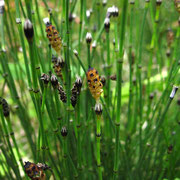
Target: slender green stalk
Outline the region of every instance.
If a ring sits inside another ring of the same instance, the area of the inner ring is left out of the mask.
[[[142,22],[141,33],[139,44],[139,54],[137,68],[138,79],[139,91],[139,124],[140,122],[139,129],[139,143],[140,147],[139,152],[139,157],[141,156],[142,150],[142,126],[143,118],[142,120],[143,116],[143,102],[142,85],[142,77],[141,73],[142,67],[142,49],[143,39],[144,29],[146,17],[148,11],[149,5],[149,1],[146,1],[146,5],[145,7],[144,14]]]
[[[134,12],[134,3],[131,3],[130,6],[130,13],[131,11],[130,20],[130,30],[129,35],[130,33],[129,44],[129,56],[128,54],[129,58],[129,95],[128,110],[128,117],[127,128],[129,128],[129,124],[131,124],[132,112],[132,106],[133,86],[132,77],[133,79],[133,72],[134,66],[133,68],[134,61],[133,63],[135,56],[134,58],[132,53],[133,39],[133,28]]]
[[[101,132],[101,116],[99,115],[97,115],[96,131],[96,135],[97,143],[96,141],[97,145],[96,143],[97,149],[97,162],[98,174],[99,178],[97,179],[102,180],[102,169],[101,165],[100,150],[100,146]]]
[[[9,130],[11,136],[16,150],[18,156],[21,166],[25,173],[23,162],[22,157],[19,150],[16,140],[14,134],[10,120],[10,117],[8,117],[6,118]],[[26,173],[25,175],[26,179],[28,179]]]
[[[107,70],[107,77],[111,77],[110,76],[111,74],[111,70],[110,57],[110,45],[109,36],[109,32],[106,32],[106,41],[107,55],[107,67],[108,65]],[[107,98],[108,96],[107,101],[107,106],[110,107],[111,103],[110,89],[111,85],[110,83],[110,79],[108,78],[107,83]]]
[[[80,20],[79,33],[78,43],[79,47],[78,45],[78,51],[80,55],[81,53],[80,54],[81,49],[81,42],[82,30],[83,16],[83,7],[84,5],[83,4],[84,0],[81,0],[80,3]]]
[[[77,118],[77,144],[78,160],[78,167],[80,171],[82,168],[82,148],[81,143],[82,145],[81,140],[81,130],[82,132],[81,125],[81,119],[80,114],[81,116],[80,106],[81,100],[80,102],[80,97],[78,94],[77,105],[77,110],[76,108],[77,112],[77,116],[76,114]]]
[[[85,73],[86,73],[86,69],[83,63],[82,62],[82,61],[79,56],[76,50],[74,50],[74,53],[78,61],[84,72]]]
[[[65,54],[66,60],[65,58],[66,66],[66,79],[67,89],[66,87],[67,93],[67,107],[69,110],[70,102],[70,92],[71,76],[70,62],[69,43],[69,0],[67,0],[65,6],[66,4],[66,12],[65,10],[66,14],[66,46],[67,44]],[[67,110],[67,117],[66,122],[69,128],[69,114]]]
[[[116,141],[115,148],[114,165],[114,170],[113,168],[114,174],[114,179],[116,179],[117,171],[118,171],[119,149],[119,141],[120,131],[120,127],[121,103],[121,91],[122,85],[121,87],[122,77],[122,71],[123,57],[123,53],[124,39],[125,35],[126,19],[127,11],[128,1],[124,0],[123,3],[123,9],[121,19],[121,28],[119,40],[120,41],[119,56],[119,58],[121,59],[117,60],[117,82],[119,82],[116,86],[118,94],[117,97],[116,114],[116,119],[115,124],[116,126],[115,135],[116,133],[115,137]]]
[[[90,43],[87,43],[87,49],[88,55],[87,56],[88,68],[91,67],[90,53]]]
[[[2,112],[2,107],[0,107],[1,113],[1,117],[4,130],[7,143],[8,143],[8,147],[11,153],[11,157],[13,162],[16,167],[17,168],[13,169],[14,172],[17,178],[21,179],[20,172],[18,166],[17,159],[16,161],[15,155],[13,151],[13,150],[10,140],[7,126]]]

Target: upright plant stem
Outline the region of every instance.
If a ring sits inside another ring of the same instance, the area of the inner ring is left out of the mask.
[[[96,136],[97,142],[96,146],[97,150],[97,164],[98,172],[99,180],[102,180],[102,171],[101,162],[100,151],[100,147],[101,133],[101,115],[97,115],[96,131]]]
[[[128,116],[127,129],[129,128],[129,124],[131,124],[131,122],[132,114],[131,116],[132,110],[132,97],[133,99],[132,95],[133,96],[132,92],[133,84],[132,80],[133,74],[133,62],[134,64],[133,59],[132,51],[133,35],[133,31],[132,33],[133,29],[134,11],[134,3],[131,3],[130,8],[131,6],[130,13],[131,11],[130,20],[130,30],[129,35],[130,33],[129,44],[129,95],[128,110]]]
[[[111,70],[111,66],[110,61],[111,63],[110,54],[110,43],[109,32],[110,31],[106,32],[106,40],[107,56],[107,106],[109,109],[110,112],[111,102],[111,91],[109,90],[111,90],[110,86],[111,88],[110,78]],[[110,122],[108,119],[107,124],[107,133],[109,139],[111,136]]]
[[[115,136],[116,141],[115,148],[114,165],[114,175],[113,179],[116,179],[117,172],[118,170],[119,156],[119,143],[120,129],[121,111],[121,91],[122,85],[121,87],[122,78],[122,74],[123,56],[123,51],[124,41],[125,33],[126,23],[126,19],[127,11],[128,1],[124,0],[123,1],[123,9],[121,17],[121,27],[119,40],[120,42],[119,54],[119,58],[117,61],[117,82],[118,82],[116,86],[117,90],[116,92],[118,93],[117,96],[116,114],[116,119],[115,123],[116,127]]]
[[[67,107],[69,110],[70,102],[70,93],[71,77],[70,61],[69,50],[69,31],[70,33],[69,28],[69,0],[66,0],[66,11],[65,9],[66,15],[66,39],[65,37],[66,41],[66,45],[67,43],[65,58],[66,56],[66,79],[67,89],[66,87],[67,93]],[[66,122],[69,128],[69,112],[67,112],[67,117]]]
[[[142,126],[143,110],[143,99],[142,95],[143,97],[142,90],[142,79],[141,75],[142,65],[141,63],[142,59],[142,49],[143,39],[144,29],[146,17],[148,11],[149,5],[149,1],[146,1],[145,10],[144,9],[144,14],[142,22],[141,33],[139,45],[139,52],[137,72],[138,76],[139,92],[139,143],[140,147],[139,152],[139,157],[141,156],[142,150]]]
[[[82,167],[82,154],[81,139],[81,130],[82,132],[81,125],[81,120],[80,113],[81,115],[80,106],[80,95],[78,95],[77,104],[77,144],[78,158],[78,167],[81,171]]]
[[[13,168],[13,170],[17,178],[22,179],[20,175],[20,173],[17,161],[15,157],[15,154],[14,154],[12,146],[10,140],[7,125],[6,127],[6,123],[2,112],[2,107],[0,107],[0,113],[3,126],[4,130],[5,134],[4,132],[8,146],[9,149],[11,153],[11,157],[14,164],[17,168]]]
[[[78,44],[78,48],[79,56],[81,53],[80,54],[81,49],[81,34],[82,30],[83,16],[83,4],[84,0],[81,0],[80,3],[80,20],[79,33]]]

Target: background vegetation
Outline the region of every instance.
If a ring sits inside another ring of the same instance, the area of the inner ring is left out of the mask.
[[[49,1],[43,0],[5,0],[5,6],[0,8],[0,96],[8,102],[9,106],[1,98],[0,145],[0,179],[29,179],[23,166],[26,161],[34,163],[46,163],[51,169],[42,169],[41,173],[46,173],[46,178],[67,179],[159,179],[171,179],[180,178],[180,112],[180,95],[178,91],[174,97],[173,93],[177,90],[180,83],[179,63],[180,55],[180,23],[179,14],[175,6],[174,1],[168,0],[162,2],[157,0],[145,1],[141,0],[131,1],[124,0],[120,1],[82,0],[53,0]],[[62,69],[63,80],[58,76],[58,80],[66,94],[67,99],[65,103],[61,101],[58,89],[51,80],[47,86],[40,76],[45,73],[51,77],[54,72],[52,60],[52,55],[63,58],[65,63]],[[100,100],[96,102],[89,91],[86,75],[89,65],[97,70],[101,76],[101,81],[106,80]],[[46,32],[46,26],[42,20],[48,17],[59,33],[62,40],[61,52],[56,52],[49,43]],[[82,80],[82,86],[80,94],[76,94],[76,107],[71,106],[72,89],[78,75]],[[31,39],[27,39],[23,30],[26,18],[33,23],[34,35]],[[110,18],[108,12],[114,10],[113,4],[119,9]],[[102,103],[103,112],[101,116],[101,107]],[[110,20],[110,29],[107,21]],[[10,111],[10,115],[5,114]],[[38,172],[37,176],[41,176]]]

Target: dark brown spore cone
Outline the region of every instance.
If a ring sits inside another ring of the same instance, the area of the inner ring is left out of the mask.
[[[77,94],[80,94],[82,85],[82,81],[80,77],[79,76],[76,80],[75,85],[77,88]]]
[[[28,19],[26,19],[24,25],[24,32],[27,39],[29,43],[33,41],[34,33],[33,25],[32,24],[30,20]]]
[[[110,28],[110,18],[105,18],[104,25],[104,27],[107,33],[109,32]]]
[[[103,85],[103,87],[104,87],[106,83],[106,79],[105,76],[101,76],[101,81]]]
[[[49,75],[48,75],[44,73],[40,76],[42,77],[40,78],[44,83],[46,85],[49,83],[50,79]]]
[[[61,135],[64,137],[66,137],[68,135],[68,131],[66,127],[64,127],[66,126],[62,127],[61,131]]]
[[[77,103],[77,98],[81,91],[82,83],[82,81],[80,77],[78,77],[75,82],[72,89],[71,90],[72,95],[71,98],[71,103],[73,107],[75,107]]]
[[[154,93],[152,93],[149,95],[149,99],[152,100],[154,97]]]
[[[58,89],[60,96],[60,98],[63,103],[66,103],[67,101],[67,99],[65,91],[64,91],[62,86],[60,84],[58,85]]]
[[[162,4],[162,0],[156,0],[156,5],[159,6]]]
[[[6,100],[2,98],[0,98],[0,105],[2,105],[3,114],[6,118],[7,117],[10,115],[10,109],[8,104]]]
[[[88,32],[86,35],[86,43],[89,44],[92,42],[92,37],[91,33]]]
[[[117,77],[116,78],[116,74],[112,75],[110,77],[111,80],[116,81]]]
[[[54,75],[52,75],[51,78],[51,83],[54,89],[56,89],[58,86],[58,80],[56,76]]]

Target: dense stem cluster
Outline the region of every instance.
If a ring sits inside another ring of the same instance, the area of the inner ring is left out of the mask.
[[[180,83],[179,69],[180,61],[180,18],[178,19],[180,11],[180,1],[146,0],[124,0],[120,1],[114,0],[109,1],[105,0],[87,1],[82,0],[42,1],[19,0],[9,1],[0,0],[0,98],[0,157],[0,179],[36,180],[59,179],[69,180],[74,179],[86,180],[103,179],[113,180],[126,179],[130,180],[157,179],[175,179],[180,176],[179,167],[180,157],[178,151],[180,147],[179,138],[180,134],[179,127],[180,123],[179,119],[180,101],[178,88]]]

